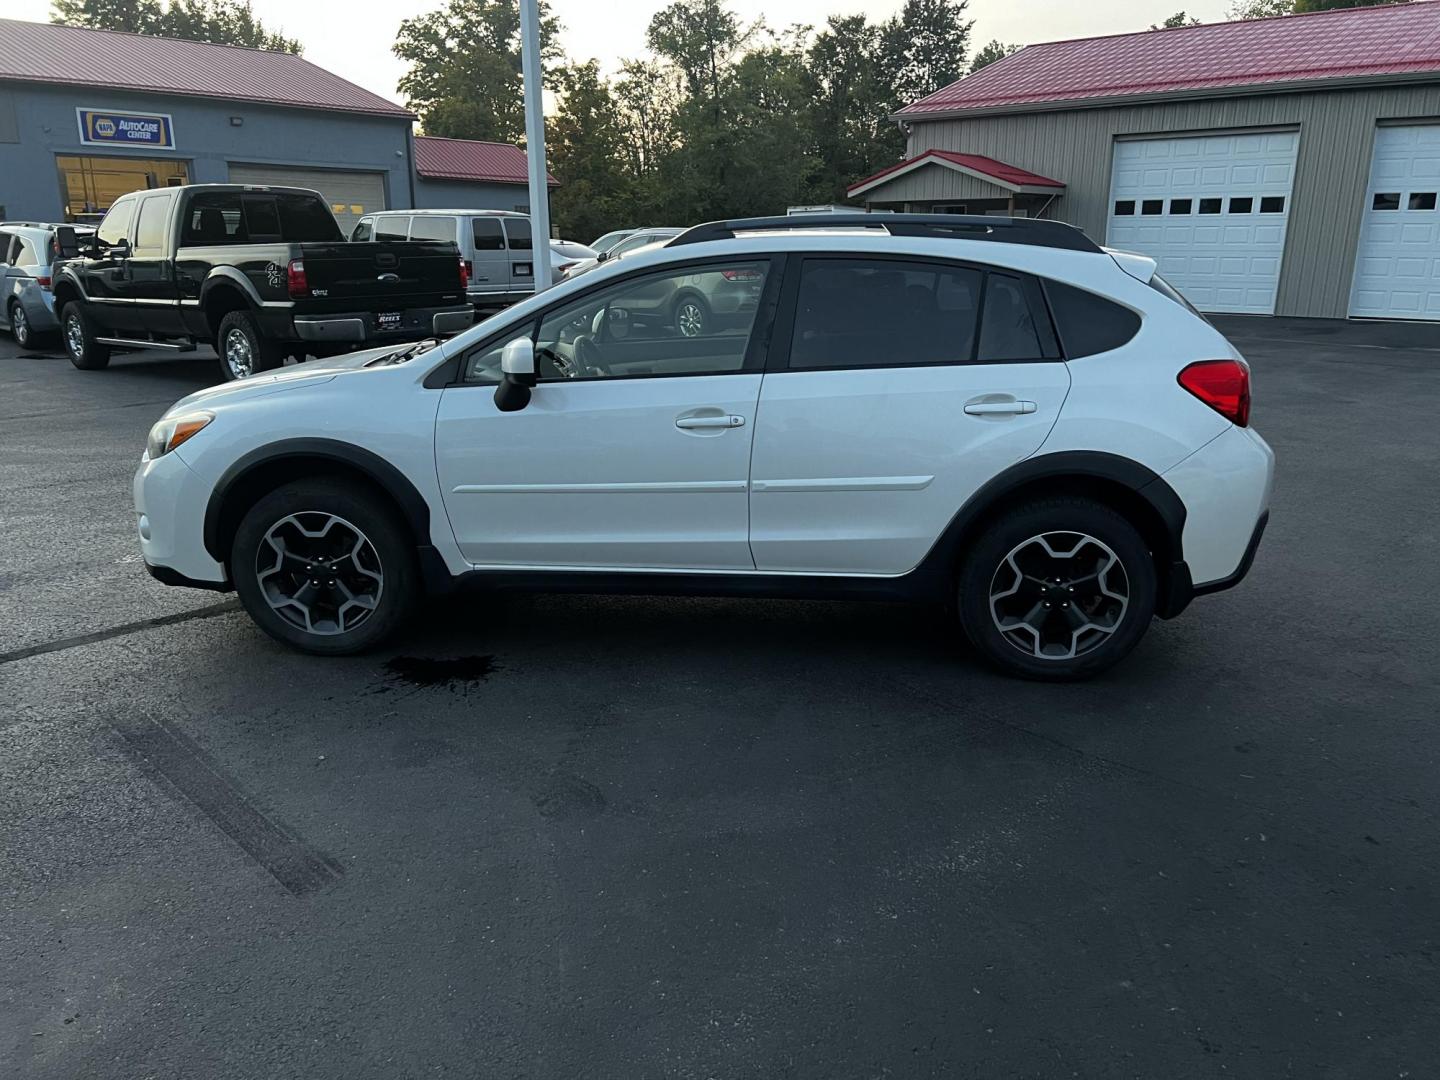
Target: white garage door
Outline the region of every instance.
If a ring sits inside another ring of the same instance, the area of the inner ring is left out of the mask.
[[[1436,210],[1440,186],[1440,125],[1377,128],[1358,251],[1350,311],[1352,316],[1440,320],[1440,210]]]
[[[294,186],[315,189],[325,197],[347,238],[354,225],[363,214],[386,209],[384,179],[381,173],[347,172],[278,166],[238,164],[233,163],[228,167],[231,183]]]
[[[1267,314],[1274,313],[1299,135],[1290,131],[1119,141],[1115,144],[1107,241],[1110,247],[1142,253],[1157,259],[1161,274],[1204,311]]]

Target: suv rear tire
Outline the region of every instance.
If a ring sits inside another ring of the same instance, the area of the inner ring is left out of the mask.
[[[298,650],[320,655],[347,655],[371,648],[393,633],[408,615],[416,599],[419,585],[414,542],[394,508],[382,497],[362,485],[341,480],[310,479],[288,483],[260,499],[243,517],[231,547],[229,567],[239,598],[253,620],[271,637]]]
[[[226,381],[232,381],[281,366],[284,359],[284,352],[278,343],[263,336],[253,315],[249,311],[239,310],[226,313],[220,322],[216,337],[216,345],[222,377]]]
[[[111,358],[111,349],[107,346],[97,343],[94,323],[78,300],[72,300],[63,307],[61,320],[62,332],[68,357],[75,368],[83,370],[100,370],[106,368]]]
[[[1156,607],[1157,581],[1154,560],[1138,530],[1122,515],[1104,504],[1086,498],[1056,497],[1016,507],[991,525],[971,546],[960,571],[958,613],[967,638],[989,663],[1005,672],[1037,680],[1066,681],[1092,677],[1126,657],[1147,631]]]

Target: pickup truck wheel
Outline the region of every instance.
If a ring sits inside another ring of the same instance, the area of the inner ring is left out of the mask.
[[[106,368],[111,358],[110,347],[97,343],[94,323],[83,309],[79,301],[71,301],[62,310],[62,330],[67,353],[73,365],[80,370],[98,370]]]
[[[262,336],[253,316],[248,311],[231,311],[222,318],[217,335],[217,349],[222,376],[228,382],[278,367],[283,363],[284,355],[278,343]]]

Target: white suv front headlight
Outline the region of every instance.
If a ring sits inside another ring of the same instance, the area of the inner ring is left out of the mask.
[[[214,419],[214,414],[206,411],[198,411],[165,418],[156,423],[151,429],[147,440],[146,453],[149,459],[154,460],[174,449],[186,441],[205,427]]]

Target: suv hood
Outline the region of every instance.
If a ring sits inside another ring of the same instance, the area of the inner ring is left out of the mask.
[[[182,411],[244,401],[291,389],[327,382],[344,372],[358,369],[379,358],[403,348],[402,342],[319,360],[310,361],[199,390],[179,400],[166,411],[166,416]]]

